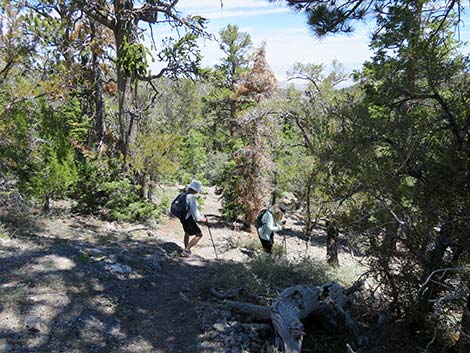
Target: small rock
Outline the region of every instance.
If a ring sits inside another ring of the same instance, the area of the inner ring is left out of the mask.
[[[236,340],[232,337],[226,337],[228,338],[224,338],[223,343],[224,341],[224,346],[227,347],[234,346],[236,344]]]
[[[237,321],[234,321],[230,322],[230,325],[232,329],[237,330],[241,330],[243,328],[242,324],[241,324]]]
[[[215,323],[212,327],[219,332],[223,332],[225,331],[227,327],[226,324],[220,323]]]
[[[258,323],[245,323],[239,325],[246,331],[262,332],[270,330],[271,328],[268,324]]]
[[[232,313],[231,312],[227,310],[223,310],[222,312],[221,310],[221,316],[225,319],[229,319],[232,315]]]
[[[190,302],[190,301],[186,295],[182,292],[179,292],[179,296],[182,300],[186,302]]]
[[[101,250],[97,248],[93,248],[88,250],[89,255],[93,256],[94,257],[106,254]]]
[[[160,270],[162,269],[161,264],[163,262],[161,257],[157,255],[153,255],[150,259],[150,263],[152,268],[156,270]]]
[[[27,319],[26,317],[25,324],[26,328],[31,332],[40,332],[42,328],[41,325],[39,318],[35,317],[28,317]]]
[[[211,346],[211,342],[205,341],[201,342],[199,345],[200,347],[205,349],[206,348],[210,348]]]
[[[128,274],[132,272],[132,268],[130,266],[122,264],[117,263],[115,264],[109,264],[105,265],[105,268],[109,271],[113,273],[124,274]]]
[[[0,342],[0,352],[10,352],[13,348],[13,346],[5,342],[5,343]]]

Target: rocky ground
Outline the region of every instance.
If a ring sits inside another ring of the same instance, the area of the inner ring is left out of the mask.
[[[0,352],[23,353],[31,352],[66,353],[111,352],[168,353],[263,352],[267,346],[266,341],[272,333],[270,325],[245,323],[208,295],[204,274],[209,266],[216,261],[243,262],[249,258],[243,247],[257,237],[253,234],[242,232],[232,225],[220,223],[219,202],[212,189],[208,188],[203,210],[209,216],[212,241],[207,227],[203,226],[204,237],[194,249],[194,257],[182,257],[182,231],[179,221],[165,216],[161,224],[157,227],[106,222],[97,218],[74,215],[67,204],[57,204],[48,216],[30,210],[14,215],[7,209],[0,210],[0,218],[4,231],[0,237]],[[308,244],[298,237],[299,226],[290,218],[287,223],[293,230],[285,233],[288,256],[303,254],[324,259],[324,240],[321,234]],[[340,258],[342,265],[354,267],[355,258],[343,251]]]

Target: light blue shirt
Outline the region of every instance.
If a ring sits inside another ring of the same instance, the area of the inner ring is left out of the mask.
[[[191,215],[195,221],[200,221],[202,218],[200,212],[199,212],[195,194],[188,193],[186,198],[186,202],[188,207],[188,211],[186,215],[185,219],[188,219]]]
[[[262,218],[262,221],[263,225],[257,229],[258,231],[259,236],[263,239],[269,241],[272,234],[273,233],[281,230],[282,228],[280,223],[276,224],[274,221],[273,213],[271,208],[266,212],[265,212]]]

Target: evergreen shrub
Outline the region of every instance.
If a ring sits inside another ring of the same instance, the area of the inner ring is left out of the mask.
[[[211,286],[225,290],[232,288],[242,288],[244,297],[253,298],[261,305],[267,305],[278,295],[279,291],[287,287],[299,284],[314,285],[318,285],[325,282],[337,280],[336,278],[328,265],[319,261],[312,259],[308,259],[290,260],[284,257],[274,257],[263,253],[255,256],[249,264],[231,263],[218,263],[213,265],[209,271],[208,280]]]
[[[143,199],[140,195],[140,190],[141,186],[134,183],[129,175],[120,167],[120,163],[116,160],[100,161],[93,161],[87,160],[82,165],[80,172],[80,178],[74,195],[77,201],[76,210],[80,212],[101,214],[111,220],[132,222],[135,221],[145,221],[158,220],[162,214],[164,209],[168,208],[169,201],[167,197],[163,197],[159,205]]]

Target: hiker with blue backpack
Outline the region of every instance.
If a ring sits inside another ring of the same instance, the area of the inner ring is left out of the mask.
[[[261,211],[258,215],[255,221],[255,226],[257,230],[260,241],[265,252],[272,253],[272,249],[274,244],[274,235],[279,231],[283,229],[285,223],[282,219],[287,209],[286,205],[283,203],[279,203]]]
[[[171,213],[180,220],[184,231],[184,246],[183,255],[187,256],[191,255],[191,248],[198,243],[202,236],[202,232],[197,223],[195,222],[208,222],[207,217],[202,217],[198,209],[196,194],[201,193],[201,183],[194,179],[188,186],[187,184],[185,191],[179,194],[172,203],[171,208]],[[190,239],[193,235],[195,238]]]

